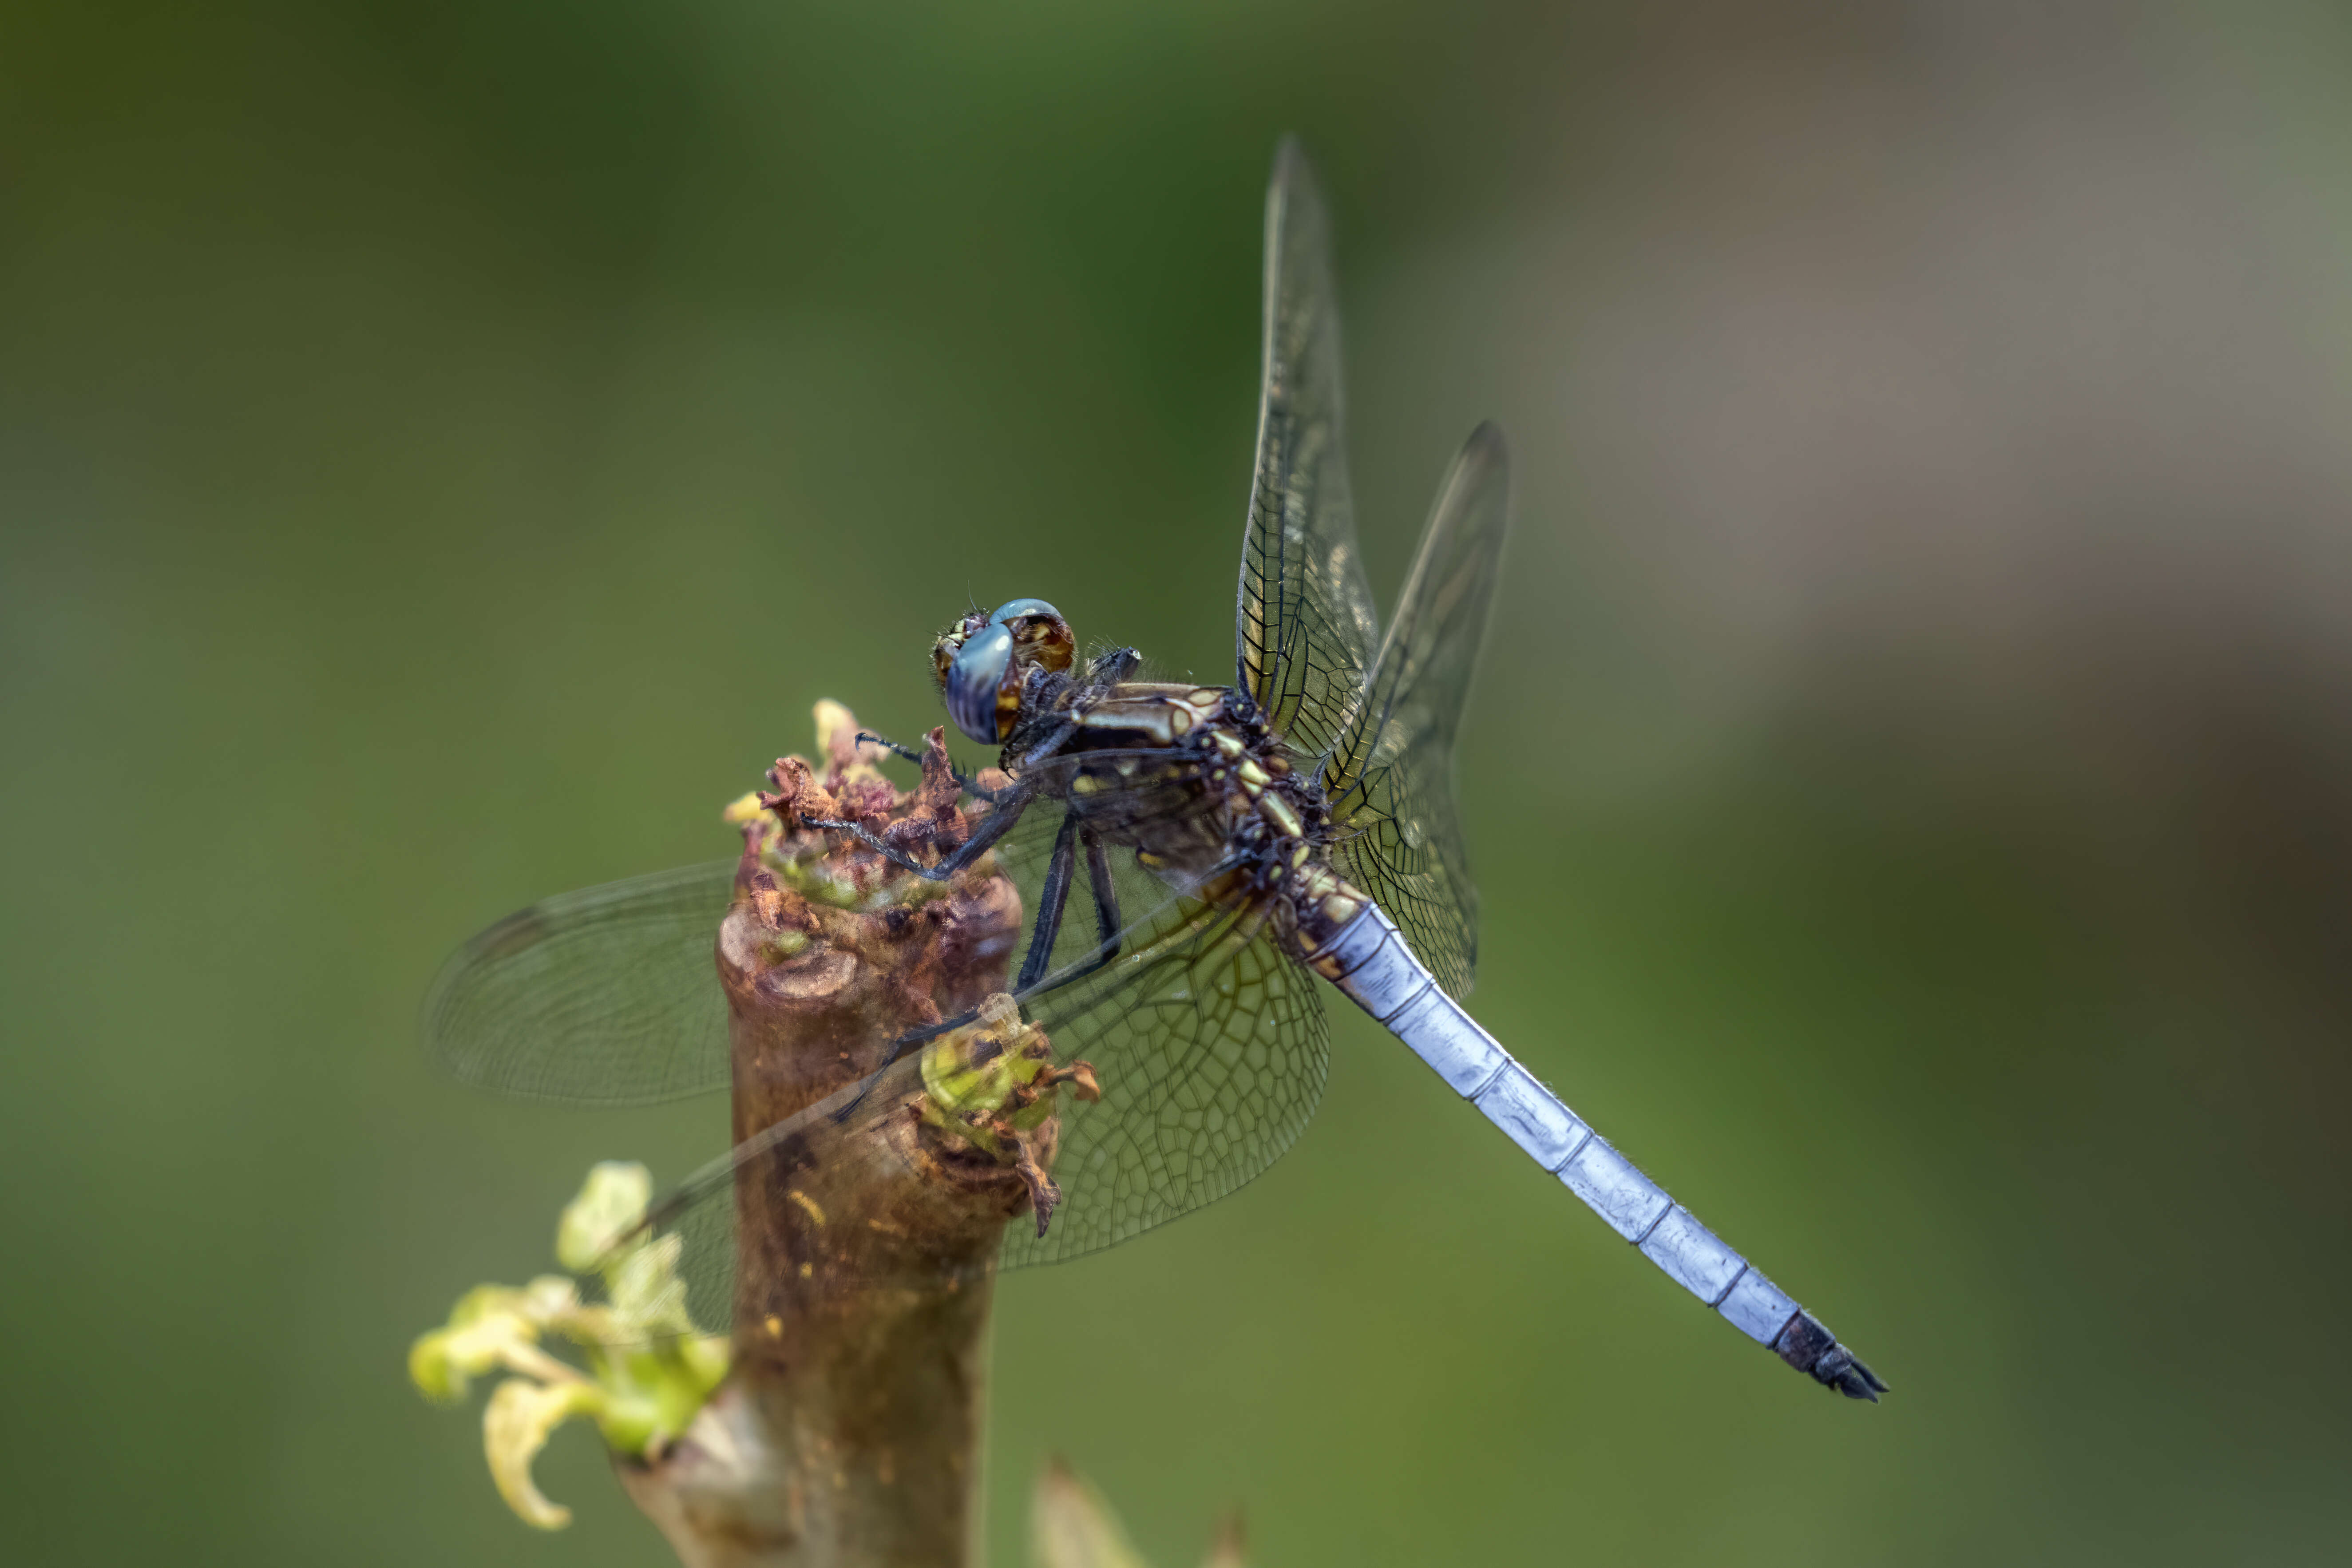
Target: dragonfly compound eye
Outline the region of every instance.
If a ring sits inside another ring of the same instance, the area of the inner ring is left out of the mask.
[[[999,607],[989,618],[991,625],[1005,626],[1013,635],[1017,662],[1024,671],[1033,665],[1058,674],[1068,670],[1075,656],[1075,639],[1068,624],[1053,605],[1042,599],[1024,598],[1011,601]]]
[[[1046,601],[1035,598],[1019,598],[1006,603],[996,609],[988,618],[990,624],[1009,624],[1018,618],[1038,616],[1059,618],[1057,610]]]
[[[941,694],[950,715],[961,731],[973,741],[992,745],[1002,742],[1012,713],[1001,700],[1013,673],[1013,635],[1003,625],[989,625],[964,639],[950,662]]]
[[[990,624],[987,616],[974,610],[963,616],[934,641],[935,682],[943,692],[954,659],[969,637]]]

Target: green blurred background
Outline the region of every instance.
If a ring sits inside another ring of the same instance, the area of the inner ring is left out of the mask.
[[[544,1268],[555,1211],[593,1157],[641,1156],[672,1177],[711,1152],[719,1103],[590,1117],[489,1102],[435,1079],[415,1044],[416,1005],[447,949],[540,894],[732,852],[717,814],[836,696],[891,733],[933,724],[926,639],[962,605],[1031,594],[1204,679],[1229,671],[1231,594],[1254,414],[1260,200],[1276,133],[1305,136],[1336,206],[1364,544],[1385,602],[1452,447],[1484,415],[1507,425],[1521,470],[1517,533],[1465,741],[1464,793],[1486,914],[1477,1012],[1535,1069],[1885,1373],[1891,1401],[1849,1408],[1709,1321],[1368,1024],[1339,1018],[1328,1104],[1300,1147],[1238,1198],[1108,1256],[1003,1285],[988,1479],[993,1560],[1020,1562],[1026,1487],[1049,1451],[1097,1477],[1160,1563],[1186,1563],[1237,1502],[1265,1564],[2341,1562],[2352,1520],[2346,1111],[2351,855],[2352,35],[2326,5],[781,5],[730,0],[348,0],[206,6],[12,4],[0,10],[0,961],[9,1363],[0,1555],[19,1563],[627,1563],[667,1560],[574,1428],[540,1467],[579,1524],[542,1538],[509,1517],[484,1473],[477,1416],[425,1407],[401,1359],[464,1287]]]

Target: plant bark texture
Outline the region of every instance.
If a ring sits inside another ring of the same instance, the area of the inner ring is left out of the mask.
[[[971,1560],[992,1265],[1006,1221],[1029,1208],[1031,1189],[1012,1166],[924,1122],[919,1082],[902,1068],[874,1091],[897,1102],[862,1105],[850,1133],[819,1152],[794,1140],[742,1164],[736,1177],[737,1266],[730,1376],[680,1441],[652,1466],[624,1468],[624,1483],[691,1568],[956,1567]],[[953,883],[930,883],[893,868],[849,836],[794,828],[801,816],[855,820],[921,859],[952,849],[971,830],[938,731],[929,737],[919,786],[901,794],[856,757],[854,723],[844,710],[819,709],[826,771],[783,758],[748,821],[733,903],[718,937],[717,960],[731,1008],[733,1133],[738,1143],[871,1077],[902,1035],[968,1010],[1001,990],[1024,932],[1020,897],[987,858]]]

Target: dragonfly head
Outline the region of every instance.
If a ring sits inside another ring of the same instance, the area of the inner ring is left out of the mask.
[[[1010,601],[991,614],[970,612],[937,639],[934,648],[935,675],[945,704],[958,729],[971,740],[992,746],[1003,743],[1017,719],[1025,678],[1034,668],[1059,673],[1070,668],[1076,646],[1069,625],[1050,604],[1034,597]]]

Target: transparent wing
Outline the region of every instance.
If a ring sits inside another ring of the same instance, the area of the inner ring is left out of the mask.
[[[1013,1268],[1060,1260],[1107,1247],[1226,1195],[1264,1170],[1294,1142],[1317,1107],[1328,1072],[1328,1027],[1314,982],[1267,940],[1267,907],[1227,907],[1179,895],[1125,925],[1119,961],[1082,979],[1051,978],[1023,999],[1024,1015],[1049,1033],[1055,1063],[1089,1062],[1103,1096],[1089,1105],[1063,1091],[1059,1150],[1051,1168],[1063,1197],[1043,1238],[1023,1215],[1008,1224],[1001,1254],[980,1266]],[[746,1141],[673,1191],[649,1215],[648,1231],[680,1235],[690,1310],[705,1327],[725,1324],[734,1290],[736,1182],[756,1163],[759,1182],[820,1186],[806,1175],[906,1110],[921,1089],[919,1051],[909,1051],[866,1085],[853,1086]],[[920,1222],[880,1211],[827,1214],[827,1230],[912,1231]],[[886,1204],[899,1199],[887,1184],[868,1184],[861,1198]],[[816,1278],[845,1278],[824,1264]]]
[[[458,1079],[495,1091],[551,1104],[601,1108],[646,1104],[724,1089],[730,1081],[727,1005],[715,970],[714,942],[731,897],[735,860],[684,868],[552,897],[507,917],[469,941],[446,964],[425,1006],[424,1029],[429,1052]],[[1048,800],[1033,806],[994,850],[998,863],[1033,911],[1060,823],[1060,805]],[[1117,808],[1139,823],[1197,808],[1182,769],[1120,787]],[[1066,783],[1068,773],[1125,762],[1150,769],[1182,761],[1178,752],[1068,753],[1041,769],[1038,783]],[[1064,934],[1091,949],[1099,935],[1081,890]],[[1137,871],[1133,879],[1152,890],[1138,912],[1164,900],[1168,891]]]
[[[1328,1025],[1313,980],[1270,941],[1265,908],[1224,908],[1180,898],[1149,918],[1150,940],[1098,976],[1035,997],[1026,1010],[1052,1037],[1056,1059],[1090,1061],[1103,1096],[1097,1104],[1065,1097],[1060,1150],[1053,1169],[1064,1200],[1043,1237],[1023,1223],[1007,1227],[1004,1267],[1061,1260],[1110,1246],[1228,1194],[1261,1173],[1295,1142],[1318,1106],[1328,1071]]]
[[[523,1098],[583,1107],[648,1103],[724,1088],[729,1080],[727,1008],[714,963],[715,938],[730,897],[734,860],[688,867],[550,898],[507,917],[469,941],[446,964],[426,1003],[424,1026],[428,1049],[446,1068],[466,1082]]]
[[[1238,684],[1265,710],[1275,726],[1303,756],[1320,757],[1332,746],[1362,691],[1378,625],[1355,534],[1345,455],[1339,321],[1325,208],[1307,163],[1295,141],[1286,138],[1278,150],[1267,199],[1261,401],[1255,462],[1238,591],[1237,639]]]
[[[1496,585],[1509,509],[1508,454],[1498,427],[1485,423],[1467,439],[1444,482],[1360,710],[1352,717],[1326,765],[1325,784],[1340,838],[1333,848],[1342,868],[1396,921],[1415,952],[1452,997],[1466,996],[1475,975],[1477,896],[1470,878],[1454,802],[1454,742]]]

